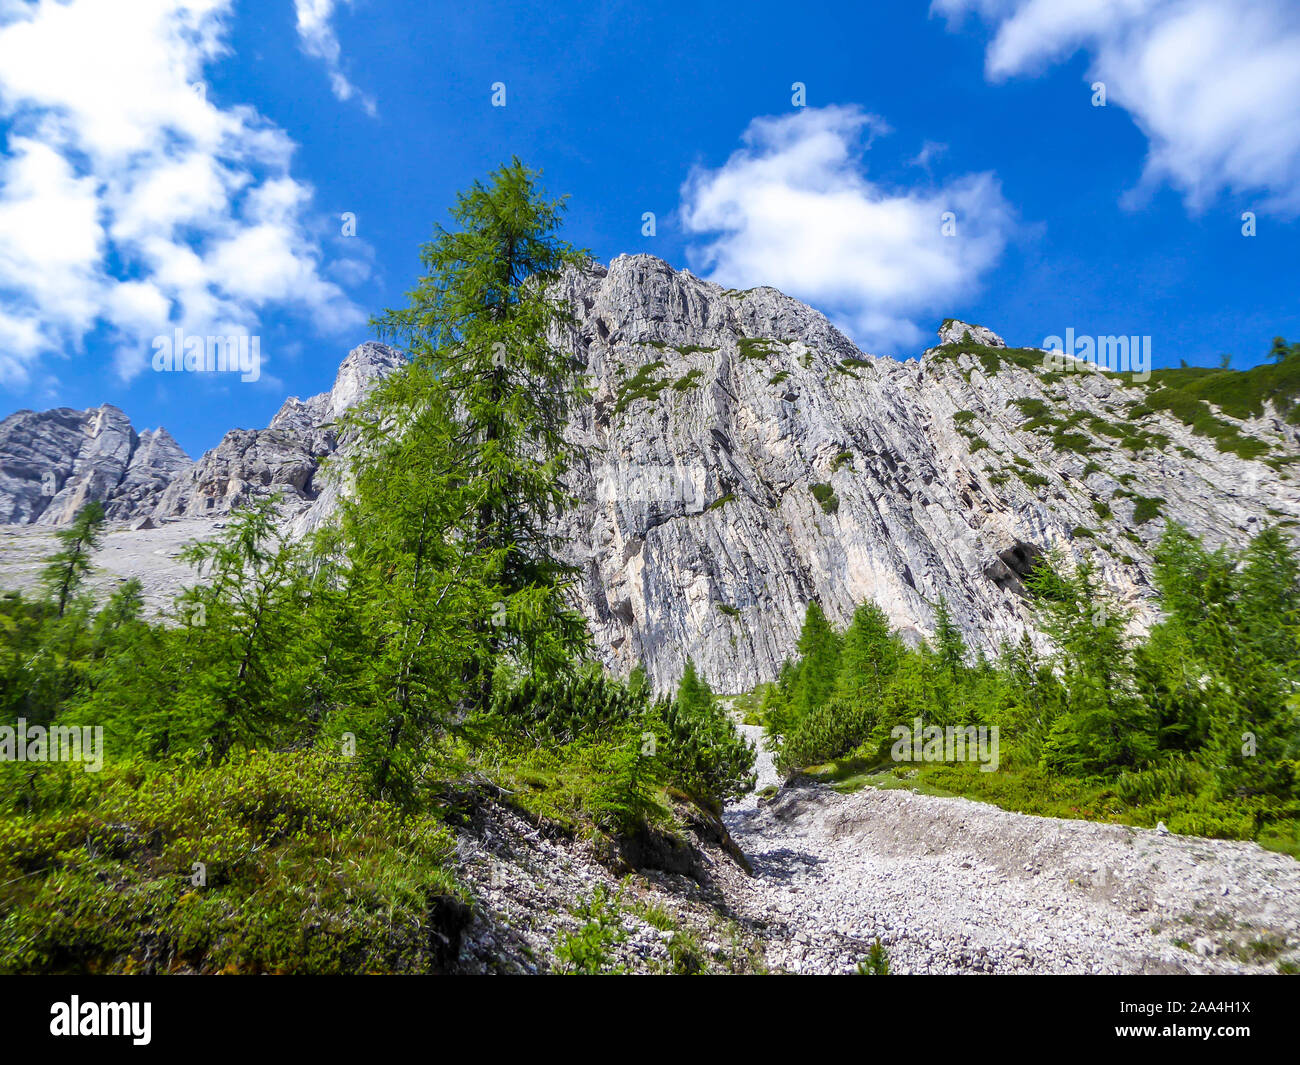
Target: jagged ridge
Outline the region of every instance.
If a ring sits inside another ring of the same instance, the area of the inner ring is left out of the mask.
[[[569,436],[586,452],[572,479],[580,504],[557,528],[567,555],[581,567],[580,599],[603,657],[617,670],[643,662],[658,688],[674,685],[689,655],[718,689],[740,691],[771,677],[793,651],[807,602],[815,598],[840,625],[861,601],[874,599],[913,640],[932,632],[934,604],[942,597],[972,644],[987,651],[1027,630],[1030,621],[1021,578],[1041,551],[1089,552],[1143,623],[1149,620],[1150,549],[1167,519],[1178,520],[1211,543],[1240,541],[1267,521],[1300,519],[1300,494],[1287,469],[1300,455],[1295,427],[1267,402],[1258,417],[1223,420],[1235,438],[1251,445],[1223,452],[1214,436],[1197,434],[1171,410],[1148,408],[1149,388],[1096,372],[1045,372],[1033,349],[1012,349],[985,327],[948,319],[940,329],[941,345],[906,363],[862,353],[821,314],[771,288],[730,291],[640,254],[567,275],[558,289],[573,307],[576,328],[562,339],[588,369],[594,396],[575,413]],[[320,525],[336,504],[336,486],[319,475],[320,460],[340,447],[332,423],[377,379],[403,363],[395,349],[369,342],[347,356],[331,391],[304,401],[291,397],[265,430],[237,430],[157,491],[146,474],[164,461],[144,462],[131,490],[119,492],[138,446],[96,445],[123,465],[113,484],[88,476],[44,511],[10,502],[0,515],[9,522],[67,521],[80,499],[109,498],[112,516],[216,516],[257,495],[279,490],[298,534]],[[0,501],[29,497],[47,458],[85,447],[84,411],[16,414],[0,425]],[[150,444],[164,454],[169,436]]]

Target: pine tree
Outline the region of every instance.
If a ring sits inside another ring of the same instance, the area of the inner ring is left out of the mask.
[[[941,596],[938,603],[934,608],[935,618],[935,635],[934,644],[936,654],[942,667],[954,684],[959,681],[965,661],[967,649],[960,630],[953,621],[945,599]]]
[[[258,501],[233,514],[224,540],[191,543],[180,557],[195,567],[203,582],[186,590],[176,601],[179,629],[172,640],[177,654],[177,687],[170,725],[172,743],[180,747],[206,746],[214,760],[221,761],[234,745],[252,746],[278,737],[300,712],[298,662],[295,652],[304,604],[304,589],[297,548],[285,538],[272,500]]]
[[[1300,568],[1294,551],[1278,526],[1269,526],[1255,536],[1242,553],[1239,575],[1239,606],[1242,635],[1266,660],[1281,666],[1287,665],[1293,656],[1293,641],[1296,627],[1300,622]]]
[[[478,707],[487,706],[495,657],[509,653],[533,667],[557,669],[585,645],[586,625],[564,598],[576,570],[558,559],[552,521],[572,501],[563,483],[575,452],[563,436],[571,403],[585,393],[580,365],[560,346],[571,319],[551,289],[564,269],[581,265],[583,257],[558,237],[564,202],[546,198],[538,183],[540,175],[514,159],[460,195],[451,213],[458,230],[438,229],[433,240],[420,249],[425,273],[401,310],[389,310],[374,323],[381,334],[404,345],[414,362],[413,371],[380,392],[373,409],[381,424],[429,415],[450,420],[449,457],[465,510],[462,533],[491,567],[484,577],[500,594],[473,624],[486,650],[471,664],[471,696]]]
[[[399,790],[413,780],[428,741],[445,727],[491,707],[493,682],[524,672],[562,673],[587,649],[586,621],[566,601],[575,570],[561,561],[551,529],[570,499],[563,482],[576,453],[563,438],[571,403],[583,393],[578,363],[561,347],[569,319],[553,288],[564,269],[580,264],[581,256],[557,237],[563,203],[545,198],[536,175],[516,159],[457,197],[453,231],[440,227],[420,252],[424,271],[403,309],[389,310],[374,323],[380,334],[405,346],[411,364],[379,385],[342,429],[352,445],[351,490],[339,529],[319,547],[334,561],[324,576],[331,603],[318,623],[317,655],[329,657],[335,675],[313,684],[313,700],[349,708],[332,726],[354,732],[378,790]]]
[[[1242,551],[1208,550],[1181,527],[1170,524],[1157,547],[1155,576],[1165,617],[1136,657],[1142,693],[1160,715],[1162,746],[1195,751],[1212,767],[1222,793],[1285,791],[1290,785],[1285,763],[1300,739],[1295,712],[1288,702],[1293,682],[1292,641],[1300,595],[1300,573],[1293,548],[1275,530],[1265,529]]]
[[[42,574],[43,581],[56,603],[56,616],[62,619],[71,598],[89,570],[91,554],[101,545],[106,518],[103,505],[96,500],[80,508],[71,525],[55,534],[62,548],[54,555]]]
[[[649,698],[651,691],[650,680],[642,662],[638,662],[629,675],[627,685],[629,693],[636,698]]]
[[[803,717],[822,705],[833,694],[840,666],[841,638],[828,621],[819,603],[814,600],[809,602],[797,647],[801,658],[793,703],[796,716]]]
[[[704,801],[719,802],[728,795],[739,794],[753,785],[752,772],[755,752],[737,732],[727,711],[705,679],[699,675],[692,660],[688,657],[675,699],[655,706],[653,715],[662,717],[666,740],[666,755],[681,785],[691,790]]]
[[[322,533],[315,550],[327,560],[313,581],[313,659],[320,665],[307,684],[314,703],[345,708],[328,725],[332,732],[352,734],[369,782],[377,792],[405,793],[413,782],[428,742],[452,721],[486,649],[484,618],[492,618],[502,553],[479,550],[469,530],[468,519],[476,498],[459,467],[457,423],[429,365],[417,362],[384,383],[367,406],[347,422],[347,432],[355,433],[351,469],[352,492],[342,503],[339,528]]]
[[[1042,559],[1028,580],[1042,629],[1053,639],[1060,651],[1062,681],[1066,695],[1066,713],[1057,719],[1045,744],[1044,759],[1050,767],[1084,775],[1114,767],[1143,765],[1156,752],[1156,723],[1152,710],[1138,697],[1132,655],[1126,633],[1126,613],[1096,579],[1093,563],[1085,558],[1068,569],[1058,557]]]
[[[706,681],[698,675],[693,659],[688,658],[686,662],[676,695],[676,701],[680,709],[688,715],[699,716],[711,711],[715,702],[715,696]]]
[[[836,688],[839,695],[856,701],[879,700],[888,679],[892,676],[905,649],[892,630],[885,614],[875,603],[865,603],[856,609],[851,623],[844,637]]]

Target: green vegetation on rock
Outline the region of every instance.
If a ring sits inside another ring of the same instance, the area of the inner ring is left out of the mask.
[[[663,360],[657,360],[639,368],[635,374],[619,388],[616,396],[615,413],[621,413],[638,400],[654,401],[668,382],[656,376],[665,366]]]
[[[809,488],[825,514],[834,514],[838,509],[839,501],[831,485],[827,483],[813,483]]]

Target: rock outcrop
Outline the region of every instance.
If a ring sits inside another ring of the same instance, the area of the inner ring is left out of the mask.
[[[938,333],[941,345],[959,344],[967,342],[994,348],[1006,348],[1006,343],[1000,336],[984,326],[969,324],[956,319],[946,319],[941,325]]]
[[[332,389],[303,401],[294,396],[287,399],[266,429],[228,431],[216,448],[206,452],[186,474],[173,480],[161,497],[152,515],[157,519],[225,514],[257,497],[278,493],[290,514],[298,516],[321,496],[322,488],[316,481],[321,462],[338,448],[335,420],[362,398],[371,384],[405,362],[400,352],[377,342],[366,342],[352,351],[340,366]]]
[[[165,428],[136,433],[126,415],[116,407],[106,404],[81,411],[63,408],[43,412],[19,411],[0,422],[0,523],[57,525],[69,522],[80,508],[91,501],[102,502],[110,519],[124,520],[153,508],[166,486],[193,464]]]
[[[592,378],[595,397],[574,422],[573,437],[589,451],[574,485],[584,504],[564,523],[571,556],[585,572],[581,597],[599,646],[617,669],[643,661],[658,688],[673,685],[689,655],[717,688],[736,692],[773,676],[794,648],[808,601],[816,598],[835,622],[846,624],[856,604],[873,599],[905,634],[918,638],[932,632],[935,605],[943,598],[973,646],[990,652],[1029,629],[1030,617],[1021,580],[1038,554],[1056,549],[1076,558],[1088,553],[1143,626],[1150,620],[1151,547],[1168,519],[1215,543],[1241,542],[1266,521],[1300,519],[1300,492],[1284,466],[1298,452],[1295,427],[1272,415],[1234,425],[1270,449],[1254,461],[1223,452],[1170,414],[1144,408],[1145,388],[1081,365],[1069,372],[1045,372],[1038,353],[1012,349],[985,327],[945,321],[939,346],[908,362],[865,355],[818,313],[770,288],[730,292],[642,254],[567,279],[566,292],[578,319],[574,345]]]

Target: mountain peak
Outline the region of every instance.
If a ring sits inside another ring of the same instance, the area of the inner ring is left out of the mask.
[[[939,329],[938,334],[941,344],[960,344],[968,335],[971,342],[984,346],[995,348],[1003,348],[1007,346],[1003,338],[985,326],[967,323],[952,317],[944,320]]]

